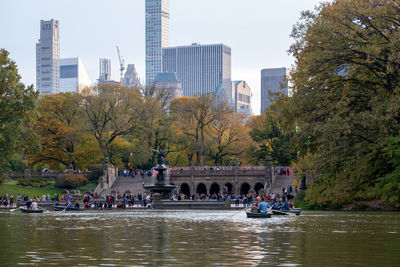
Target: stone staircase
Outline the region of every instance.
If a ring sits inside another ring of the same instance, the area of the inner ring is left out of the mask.
[[[287,185],[292,185],[293,190],[292,194],[295,194],[295,189],[293,185],[294,177],[292,176],[285,176],[277,175],[273,184],[269,192],[272,193],[280,193],[278,194],[282,195],[282,188],[286,188],[289,186]]]
[[[144,185],[147,185],[151,183],[151,178],[153,177],[146,176],[143,179],[141,176],[131,177],[118,176],[117,178],[110,189],[102,192],[102,195],[106,194],[110,194],[112,192],[117,192],[121,195],[122,195],[127,191],[129,191],[134,194],[142,193],[144,192],[143,183],[144,181]]]

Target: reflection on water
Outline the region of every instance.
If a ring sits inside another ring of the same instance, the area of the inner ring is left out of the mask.
[[[182,265],[207,266],[217,265],[282,266],[400,266],[400,213],[304,212],[301,216],[291,217],[275,217],[268,219],[247,219],[244,212],[224,211],[159,211],[114,212],[90,212],[74,213],[53,212],[40,214],[0,213],[0,239],[2,246],[0,253],[0,265],[41,265],[74,266],[78,265],[103,266],[159,266]]]

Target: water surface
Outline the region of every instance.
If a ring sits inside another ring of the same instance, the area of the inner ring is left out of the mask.
[[[0,212],[0,241],[2,245],[0,252],[0,265],[5,266],[27,265],[84,266],[223,266],[389,266],[400,266],[400,213],[356,212],[303,212],[302,216],[290,217],[275,217],[268,219],[247,219],[244,212],[228,211],[120,211],[103,212],[52,212],[40,214],[24,214],[17,212]]]

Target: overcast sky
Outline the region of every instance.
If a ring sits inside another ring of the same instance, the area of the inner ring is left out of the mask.
[[[98,78],[98,58],[103,57],[112,59],[112,79],[119,80],[119,66],[116,45],[120,48],[121,55],[125,60],[125,64],[134,63],[142,82],[145,77],[145,0],[0,0],[0,48],[8,49],[11,58],[17,62],[24,84],[35,84],[35,45],[40,36],[40,20],[58,19],[60,23],[60,48],[61,58],[80,56],[92,82]],[[170,46],[186,45],[196,42],[202,44],[224,43],[232,48],[232,80],[246,80],[252,89],[252,107],[255,114],[260,114],[260,72],[262,68],[279,67],[290,67],[295,60],[286,52],[293,41],[289,35],[294,24],[298,21],[301,11],[313,9],[321,0],[170,0]]]

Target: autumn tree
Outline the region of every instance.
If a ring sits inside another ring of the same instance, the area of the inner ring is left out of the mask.
[[[85,114],[86,130],[96,138],[101,155],[103,165],[110,161],[111,146],[117,137],[125,136],[134,132],[139,127],[141,115],[143,110],[143,101],[142,97],[138,91],[134,89],[123,87],[119,85],[100,85],[84,90],[83,94],[82,111]]]
[[[229,108],[225,108],[223,112],[212,121],[208,131],[209,139],[208,151],[208,155],[212,161],[213,165],[234,165],[240,163],[244,157],[245,150],[252,142],[248,132],[248,128],[244,125],[244,117],[240,114],[236,114]]]
[[[0,174],[3,174],[9,166],[9,159],[18,153],[22,154],[26,146],[26,142],[32,134],[30,125],[32,125],[35,118],[35,107],[38,95],[38,93],[34,90],[32,85],[26,87],[21,81],[21,76],[19,75],[16,63],[9,58],[9,53],[4,49],[0,49],[0,136]]]
[[[301,158],[298,164],[307,159],[313,159],[303,164],[303,170],[312,169],[314,176],[306,197],[312,203],[335,205],[350,201],[377,197],[376,185],[382,177],[393,170],[390,162],[390,156],[384,151],[388,144],[388,137],[398,135],[400,127],[400,87],[400,0],[338,0],[323,4],[314,12],[304,12],[300,21],[293,29],[292,36],[295,40],[290,50],[296,60],[296,66],[290,75],[294,94],[291,100],[286,114],[298,128],[294,138]]]
[[[76,152],[76,146],[82,136],[82,132],[79,127],[79,123],[80,119],[79,114],[79,108],[81,101],[81,96],[76,93],[61,93],[57,94],[45,95],[39,100],[38,108],[39,116],[35,128],[41,139],[41,150],[34,154],[32,156],[33,163],[40,162],[48,162],[52,168],[57,169],[60,163],[65,167],[75,169],[76,160],[75,156]]]
[[[191,159],[196,155],[196,164],[199,166],[204,164],[204,157],[206,153],[205,145],[206,137],[206,130],[211,124],[220,114],[220,106],[216,105],[215,99],[209,95],[203,95],[197,98],[193,97],[183,97],[172,101],[170,109],[171,115],[175,117],[176,126],[181,130],[185,140],[190,147],[192,151],[188,156],[190,158],[189,163],[191,163]]]

